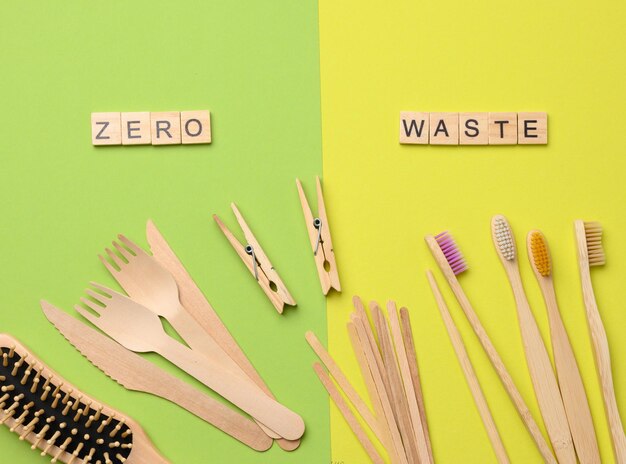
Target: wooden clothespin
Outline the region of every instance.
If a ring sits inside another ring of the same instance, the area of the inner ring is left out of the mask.
[[[318,216],[314,217],[304,192],[300,181],[296,179],[300,199],[310,240],[312,247],[323,293],[327,295],[332,287],[338,292],[342,292],[338,274],[330,232],[320,180],[318,175],[316,181],[317,190]]]
[[[216,214],[212,216],[228,240],[259,284],[278,312],[282,315],[285,304],[294,306],[297,304],[274,268],[239,211],[233,202],[231,206],[247,242],[245,246],[240,243]]]

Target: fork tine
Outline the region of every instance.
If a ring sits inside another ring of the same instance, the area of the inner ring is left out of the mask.
[[[118,274],[119,270],[114,267],[108,260],[101,255],[99,253],[98,257],[99,259],[102,263],[112,275]]]
[[[88,283],[92,286],[104,294],[99,294],[99,298],[106,298],[110,299],[114,296],[125,296],[107,287],[92,281]]]
[[[110,259],[112,260],[117,267],[121,269],[125,263],[121,260],[119,256],[114,253],[110,248],[106,248],[105,250]]]
[[[99,304],[104,306],[99,306],[101,310],[104,307],[106,307],[106,304],[103,300],[107,297],[90,289],[86,289],[85,292],[86,294],[95,300],[96,300],[96,304]]]
[[[112,244],[122,256],[128,261],[134,256],[125,248],[117,242],[113,240]]]
[[[122,234],[118,234],[118,239],[122,242],[129,248],[137,255],[142,254],[146,254],[145,251],[136,244]]]
[[[79,305],[75,305],[74,308],[79,314],[90,322],[94,325],[99,327],[98,320],[98,318],[94,316],[85,309]]]
[[[82,303],[91,309],[95,313],[99,316],[100,314],[100,310],[103,309],[103,308],[87,298],[83,297],[80,298],[81,303]]]

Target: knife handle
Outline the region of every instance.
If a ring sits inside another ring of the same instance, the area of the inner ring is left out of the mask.
[[[164,333],[156,347],[159,354],[188,373],[245,412],[284,438],[291,440],[299,439],[303,435],[305,426],[301,417],[264,393],[255,385],[241,381],[239,377],[231,372],[222,368],[210,359],[193,351]]]
[[[272,438],[265,434],[257,424],[240,413],[214,399],[179,379],[167,374],[167,378],[154,379],[158,381],[150,384],[159,386],[150,389],[146,388],[144,391],[165,399],[183,408],[229,435],[257,451],[265,451],[270,448],[273,442]]]

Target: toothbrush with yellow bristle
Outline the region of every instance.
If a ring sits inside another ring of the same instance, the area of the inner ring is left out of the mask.
[[[559,311],[552,275],[552,260],[545,236],[538,230],[528,232],[527,239],[527,246],[530,263],[542,292],[548,314],[554,359],[559,384],[576,452],[581,464],[594,463],[600,464],[601,460],[592,418],[580,372],[574,354],[572,347]]]
[[[615,459],[618,464],[626,464],[626,439],[619,413],[613,383],[609,348],[607,336],[598,309],[591,280],[590,267],[605,264],[605,257],[602,245],[602,226],[596,222],[585,222],[581,220],[575,220],[575,230],[582,290],[597,372],[601,386],[603,399],[612,441]]]
[[[511,227],[505,217],[501,215],[495,215],[491,222],[491,228],[494,245],[509,279],[517,307],[518,321],[521,333],[528,368],[539,406],[547,431],[560,464],[576,464],[576,456],[565,410],[558,383],[545,345],[527,299],[523,286],[517,258],[517,251]]]
[[[425,239],[434,259],[447,281],[449,285],[500,379],[523,422],[533,439],[546,464],[558,464],[547,442],[541,432],[528,407],[499,354],[472,306],[457,277],[468,269],[466,262],[455,241],[449,233],[445,231],[435,236],[427,235]]]

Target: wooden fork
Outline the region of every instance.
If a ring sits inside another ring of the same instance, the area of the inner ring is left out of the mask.
[[[166,319],[193,350],[201,353],[232,373],[241,377],[243,381],[255,384],[241,368],[223,349],[211,336],[207,334],[190,313],[185,310],[180,301],[178,287],[174,277],[153,258],[131,240],[121,234],[117,236],[123,245],[116,241],[111,242],[121,257],[109,248],[104,249],[115,267],[104,256],[98,255],[101,261],[124,290],[131,298],[153,312],[157,315]],[[274,439],[280,438],[278,434],[259,423],[264,432]]]
[[[91,309],[95,315],[79,305],[74,306],[81,315],[129,350],[137,352],[155,352],[179,367],[275,432],[286,439],[295,440],[304,434],[304,423],[301,417],[276,401],[270,398],[255,385],[242,381],[240,377],[219,365],[211,359],[193,351],[167,335],[158,316],[140,304],[121,294],[95,283],[90,283],[99,293],[87,288],[86,293],[91,299],[82,297],[81,302]]]

